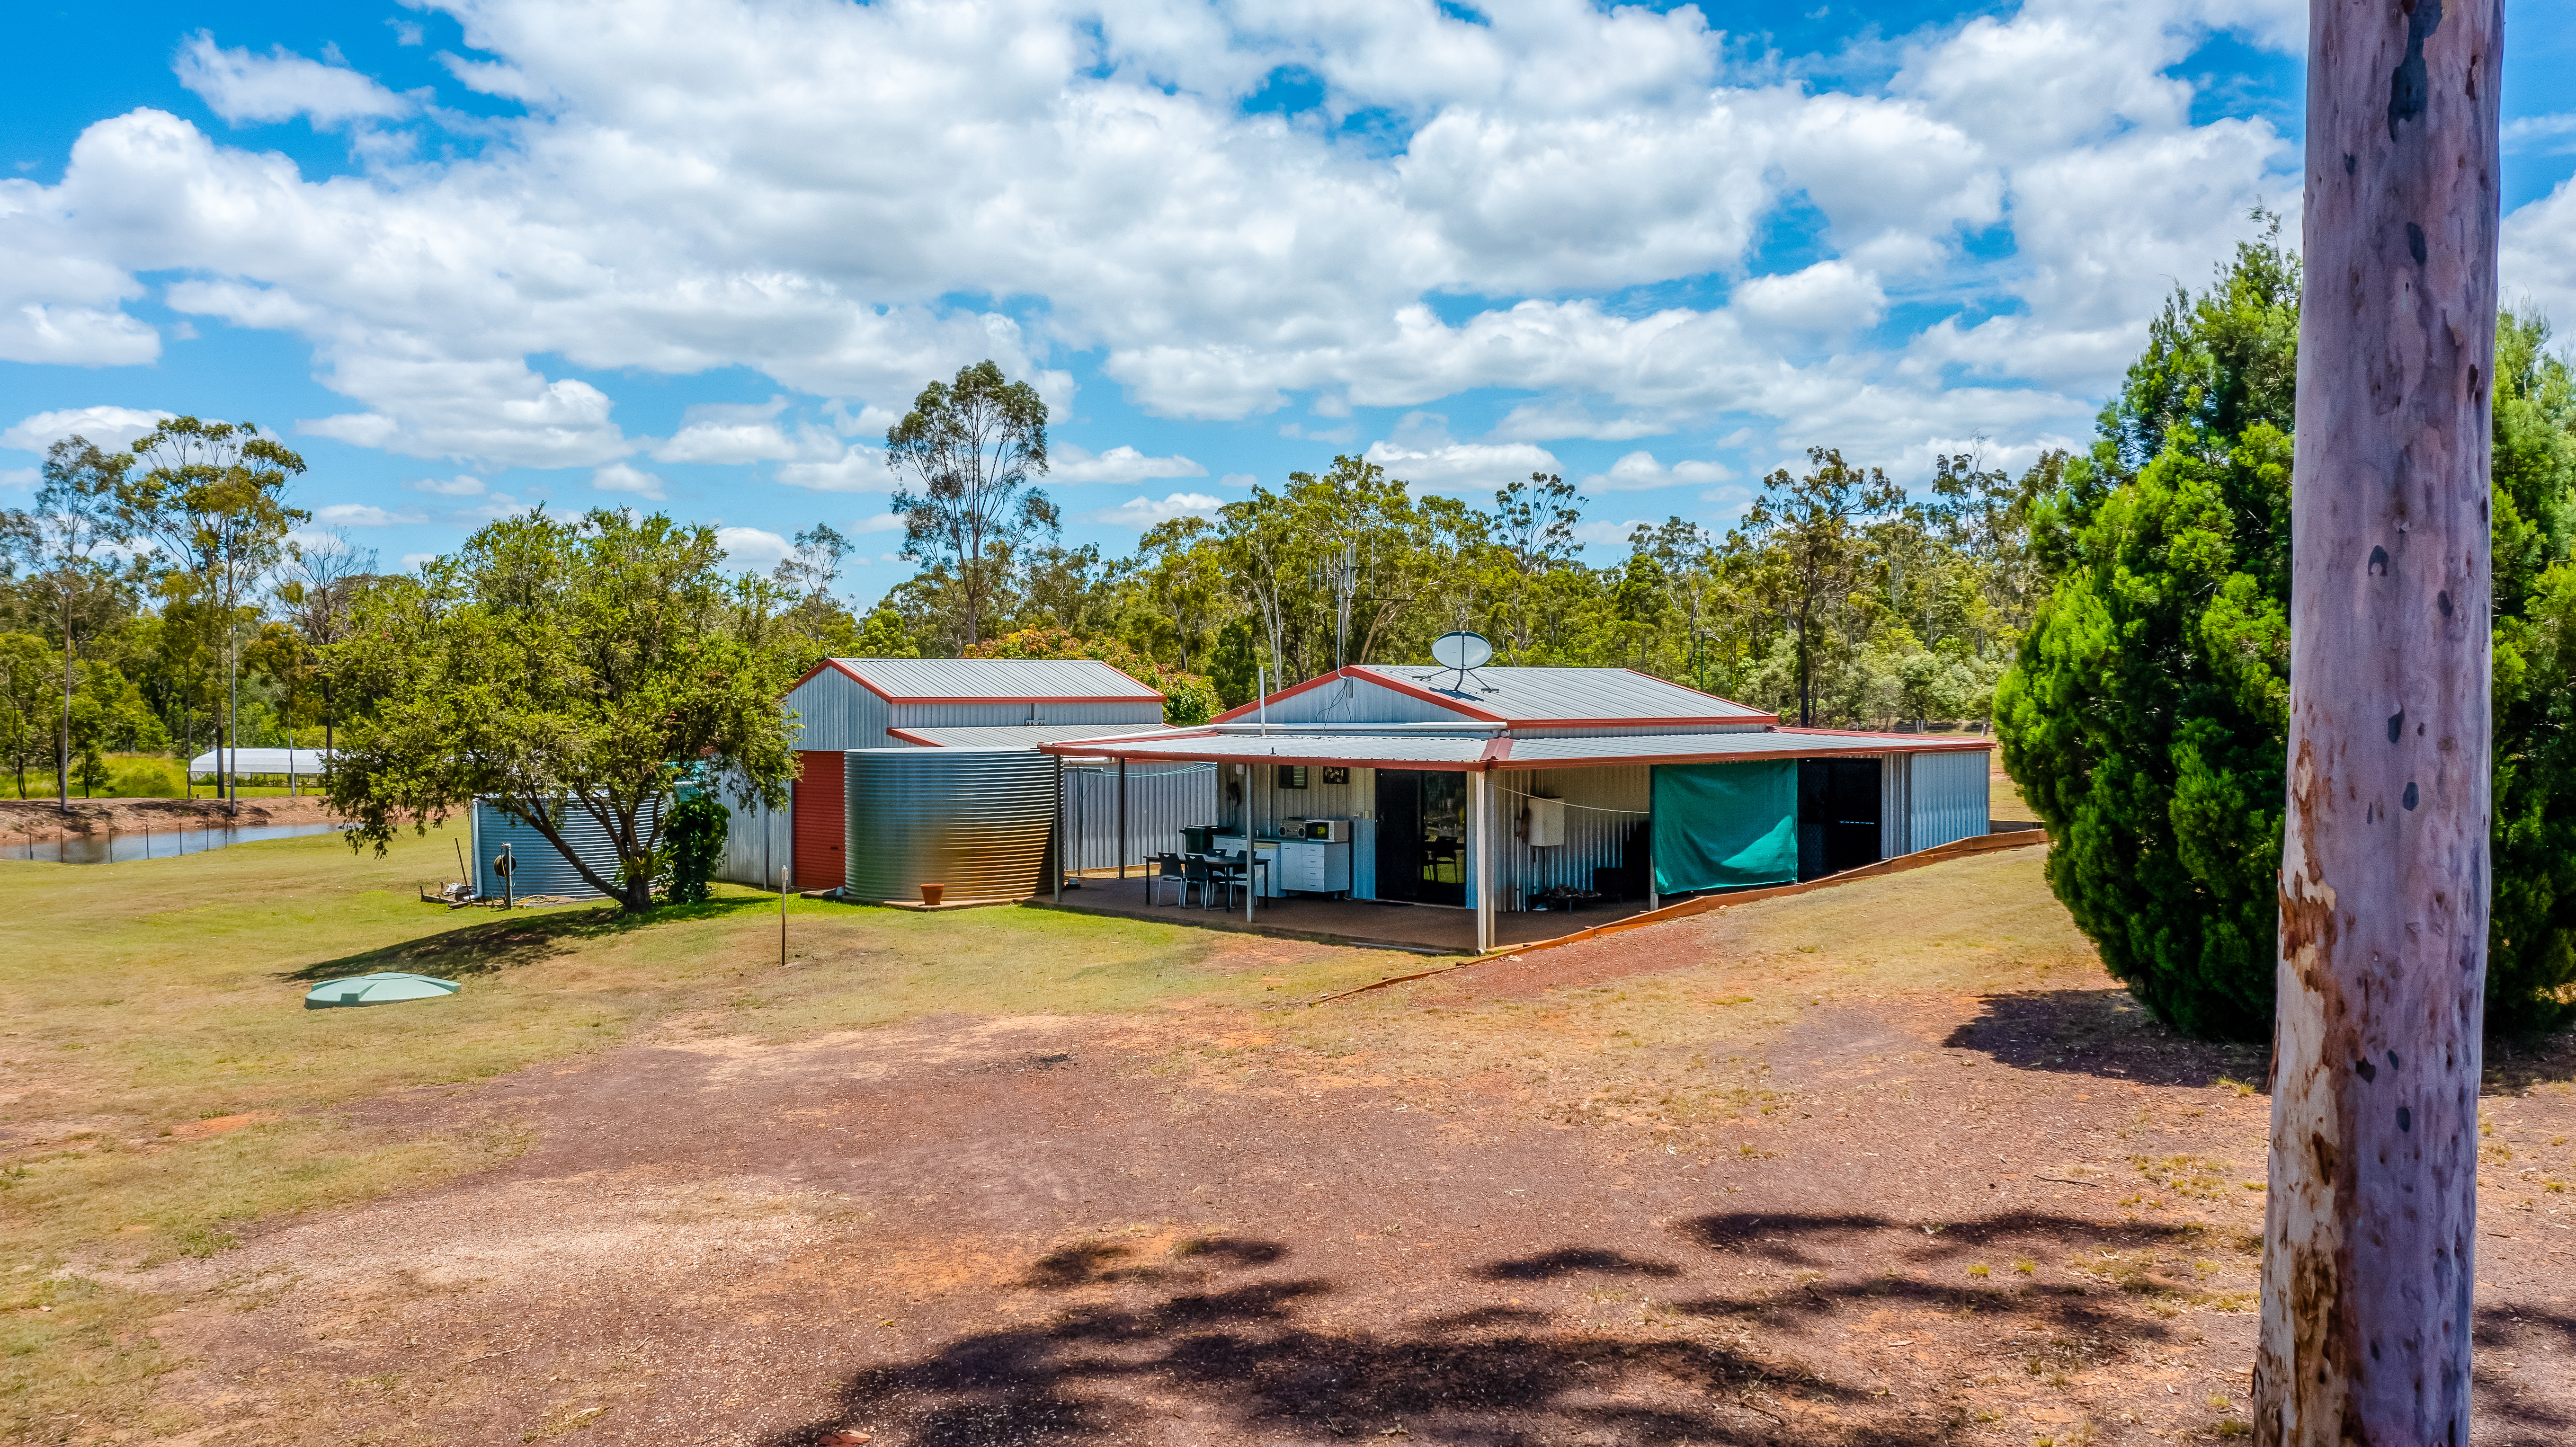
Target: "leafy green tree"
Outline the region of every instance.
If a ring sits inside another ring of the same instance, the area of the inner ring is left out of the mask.
[[[185,416],[164,421],[130,448],[136,472],[123,475],[117,484],[118,516],[126,532],[154,544],[166,573],[164,590],[171,599],[194,602],[193,619],[207,630],[202,651],[223,669],[224,722],[216,733],[219,752],[237,734],[238,682],[242,633],[256,622],[258,608],[250,606],[261,583],[283,557],[288,532],[311,515],[283,502],[287,487],[306,468],[302,458],[250,423],[209,422]],[[226,756],[218,752],[219,787],[230,787]]]
[[[917,643],[901,616],[890,606],[881,603],[867,618],[859,633],[853,657],[874,658],[912,658],[921,656]]]
[[[107,622],[126,580],[106,550],[129,536],[116,511],[117,491],[126,478],[125,460],[78,436],[57,440],[46,452],[41,485],[30,509],[0,514],[0,550],[8,553],[44,604],[44,616],[61,643],[61,713],[56,731],[58,806],[68,812],[75,734],[72,717],[81,641]]]
[[[2030,562],[2052,585],[1997,692],[1997,723],[2004,763],[2058,841],[2048,860],[2049,880],[2113,971],[2159,1018],[2192,1034],[2262,1039],[2273,1010],[2288,669],[2289,481],[2299,264],[2269,236],[2244,244],[2208,290],[2169,301],[2087,458],[2057,459],[2028,502]],[[2495,825],[2487,1016],[2491,1030],[2531,1029],[2563,1021],[2576,971],[2576,665],[2576,567],[2568,562],[2576,505],[2576,412],[2566,363],[2546,352],[2547,327],[2507,315],[2500,326],[2495,372]]]
[[[1102,661],[1165,694],[1165,722],[1179,727],[1204,723],[1219,711],[1216,691],[1209,679],[1162,664],[1114,638],[1086,638],[1058,629],[1031,629],[990,640],[969,650],[965,656],[973,658],[1038,659],[1074,659]]]
[[[0,633],[0,752],[5,752],[16,778],[15,798],[27,798],[27,771],[31,763],[50,754],[53,737],[50,682],[55,673],[54,652],[34,633]]]
[[[985,615],[1006,591],[1021,551],[1037,534],[1055,535],[1060,526],[1058,510],[1045,493],[1030,486],[1030,477],[1047,471],[1046,406],[1030,384],[1010,381],[990,360],[961,369],[953,384],[930,383],[917,397],[912,411],[888,431],[888,465],[910,479],[893,499],[892,510],[906,519],[905,557],[952,568],[965,646],[981,640]]]
[[[1783,468],[1764,478],[1761,493],[1746,513],[1742,530],[1761,551],[1761,585],[1792,632],[1796,650],[1800,726],[1812,726],[1815,715],[1815,657],[1820,632],[1859,579],[1867,525],[1903,504],[1904,492],[1879,469],[1848,466],[1837,448],[1813,447],[1808,450],[1811,471],[1798,477]]]
[[[411,578],[386,580],[361,596],[352,639],[331,649],[329,666],[353,689],[379,700],[364,732],[327,777],[332,806],[355,823],[351,840],[382,848],[404,822],[421,831],[480,795],[545,836],[590,884],[631,912],[650,907],[652,881],[662,872],[665,811],[690,770],[705,766],[738,780],[745,797],[783,808],[793,767],[787,726],[776,701],[796,676],[797,646],[775,623],[777,592],[767,581],[728,575],[713,529],[600,509],[576,523],[538,514],[494,522]],[[565,844],[560,820],[577,810],[599,826],[618,854],[616,871],[598,870]]]

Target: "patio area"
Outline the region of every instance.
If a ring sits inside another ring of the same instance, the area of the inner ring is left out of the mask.
[[[1087,872],[1077,889],[1069,878],[1061,902],[1061,908],[1345,943],[1375,945],[1431,953],[1475,954],[1475,914],[1462,907],[1298,895],[1257,899],[1252,920],[1246,923],[1239,893],[1231,907],[1201,908],[1195,891],[1188,906],[1176,905],[1173,885],[1160,885],[1161,904],[1151,903],[1150,866],[1138,865],[1123,882],[1112,872]],[[1645,911],[1643,900],[1603,901],[1566,911],[1506,911],[1495,914],[1497,948],[1532,943],[1607,924]],[[1055,906],[1053,896],[1040,895],[1032,904]]]

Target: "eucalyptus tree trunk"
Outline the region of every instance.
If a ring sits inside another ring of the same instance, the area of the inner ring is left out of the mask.
[[[2281,880],[2277,1027],[2260,1349],[2254,1379],[2257,1442],[2267,1444],[2465,1444],[2468,1440],[2476,1162],[2490,820],[2490,424],[2498,213],[2501,0],[2316,0],[2311,10],[2304,256],[2294,472],[2289,790]]]

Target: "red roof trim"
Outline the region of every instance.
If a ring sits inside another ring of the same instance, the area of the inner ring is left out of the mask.
[[[1489,767],[1485,761],[1464,760],[1389,761],[1383,758],[1341,757],[1324,754],[1268,754],[1199,759],[1187,754],[1171,754],[1160,751],[1136,752],[1131,749],[1100,747],[1097,742],[1072,741],[1064,744],[1038,745],[1039,751],[1068,756],[1150,758],[1170,761],[1244,765],[1294,764],[1425,771],[1475,772]]]
[[[945,747],[936,742],[916,735],[904,728],[890,727],[886,731],[889,737],[902,740],[907,743],[921,747]]]
[[[1486,769],[1494,768],[1510,757],[1514,740],[1506,735],[1489,740],[1482,754],[1481,761]]]

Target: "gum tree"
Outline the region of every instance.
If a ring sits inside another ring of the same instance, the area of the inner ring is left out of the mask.
[[[2254,1374],[2257,1442],[2281,1444],[2469,1442],[2479,1098],[2489,902],[2492,595],[2490,458],[2496,322],[2502,0],[2320,1],[2312,7],[2296,446],[2293,472],[2288,785],[2279,881],[2278,995],[2260,1347]]]

